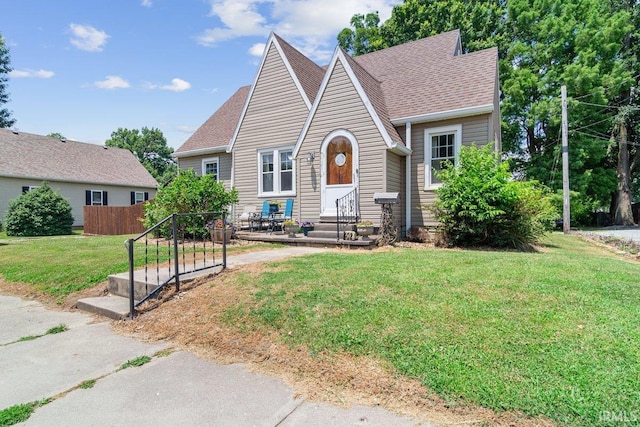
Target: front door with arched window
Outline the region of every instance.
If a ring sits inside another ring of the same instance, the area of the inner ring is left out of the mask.
[[[357,187],[358,147],[354,136],[349,132],[342,130],[333,132],[326,137],[322,146],[322,175],[321,179],[322,193],[322,200],[321,207],[323,216],[336,215],[336,200],[345,195]]]

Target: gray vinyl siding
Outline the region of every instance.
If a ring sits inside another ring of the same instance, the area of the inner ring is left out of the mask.
[[[432,205],[436,198],[436,193],[432,190],[425,190],[425,168],[424,137],[425,129],[462,124],[462,144],[468,146],[474,144],[481,146],[493,141],[494,136],[490,130],[492,128],[491,121],[495,119],[492,114],[488,114],[436,122],[413,124],[411,129],[412,147],[412,200],[411,213],[413,226],[428,226],[437,224],[431,212],[428,207]]]
[[[198,175],[202,175],[202,159],[219,158],[219,173],[220,175],[219,180],[223,181],[226,189],[231,189],[231,183],[232,155],[228,153],[214,153],[216,154],[211,154],[189,157],[178,158],[178,164],[179,168],[184,170],[193,169]]]
[[[405,180],[405,162],[406,164],[405,158],[389,151],[386,151],[386,162],[387,166],[386,171],[386,192],[396,192],[400,193],[400,203],[392,206],[395,222],[395,223],[401,233],[405,231],[400,228],[406,224],[405,219],[406,206],[405,193],[406,189]]]
[[[379,131],[342,65],[338,62],[324,92],[300,149],[300,185],[302,218],[318,218],[321,210],[321,163],[320,154],[323,141],[328,134],[341,128],[352,133],[356,137],[359,153],[359,184],[361,215],[364,220],[369,220],[378,225],[380,218],[380,206],[374,204],[373,197],[375,192],[385,191],[385,171],[387,167],[385,160],[386,145]],[[315,152],[315,159],[313,165],[307,165],[304,158],[308,152]]]
[[[49,186],[67,199],[72,207],[72,215],[74,218],[74,226],[78,227],[83,225],[83,206],[85,206],[85,190],[108,191],[108,206],[129,206],[131,203],[131,191],[144,191],[149,193],[149,199],[154,199],[157,190],[153,188],[127,187],[87,183],[72,183],[66,182],[48,181]],[[42,181],[34,179],[28,179],[0,177],[0,218],[4,219],[9,201],[18,197],[22,194],[22,186],[37,186],[42,185]]]
[[[272,44],[255,84],[252,96],[233,147],[234,169],[235,178],[234,184],[239,193],[239,202],[237,211],[242,212],[244,205],[254,205],[261,207],[264,200],[275,199],[282,201],[288,198],[294,198],[294,216],[299,219],[299,205],[297,197],[287,196],[259,197],[258,175],[259,171],[258,160],[258,151],[269,148],[294,147],[309,111],[305,102],[274,45]],[[296,187],[296,180],[300,178],[294,175],[294,190]]]

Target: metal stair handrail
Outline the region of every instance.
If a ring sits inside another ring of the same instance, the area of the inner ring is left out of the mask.
[[[359,204],[359,200],[357,188],[354,189],[342,197],[337,199],[336,200],[336,224],[337,240],[340,241],[340,224],[358,223],[360,213]]]

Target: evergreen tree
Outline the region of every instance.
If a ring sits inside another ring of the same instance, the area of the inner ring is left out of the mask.
[[[9,97],[7,90],[8,75],[12,70],[10,63],[10,57],[9,50],[5,43],[4,39],[0,33],[0,128],[7,128],[13,126],[16,120],[11,117],[11,112],[4,108],[2,108],[4,104],[8,103]]]

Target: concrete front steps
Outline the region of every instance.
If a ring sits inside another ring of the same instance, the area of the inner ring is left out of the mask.
[[[77,301],[77,308],[81,310],[98,314],[116,320],[120,320],[129,317],[130,312],[129,289],[129,272],[125,272],[108,276],[108,289],[109,293],[107,296],[81,299]],[[157,269],[153,268],[146,271],[143,269],[134,271],[134,298],[136,303],[145,296],[157,288],[158,283],[162,283],[169,279],[171,273],[168,268],[163,268]],[[180,274],[180,283],[187,283],[199,277],[216,274],[221,271],[222,267],[214,267],[206,268],[206,266],[197,264],[195,268],[202,269],[193,273]],[[175,280],[171,280],[167,286],[174,286]]]
[[[372,249],[376,244],[376,236],[370,236],[370,240],[363,240],[352,234],[354,227],[354,224],[344,224],[340,226],[340,239],[337,238],[337,228],[335,222],[320,222],[313,225],[315,230],[309,231],[307,237],[300,233],[296,233],[292,238],[285,232],[279,230],[272,232],[252,232],[245,230],[238,231],[236,234],[238,238],[246,240],[279,243],[296,246],[327,247],[343,247],[355,249]],[[349,237],[355,238],[356,240],[349,239]]]

